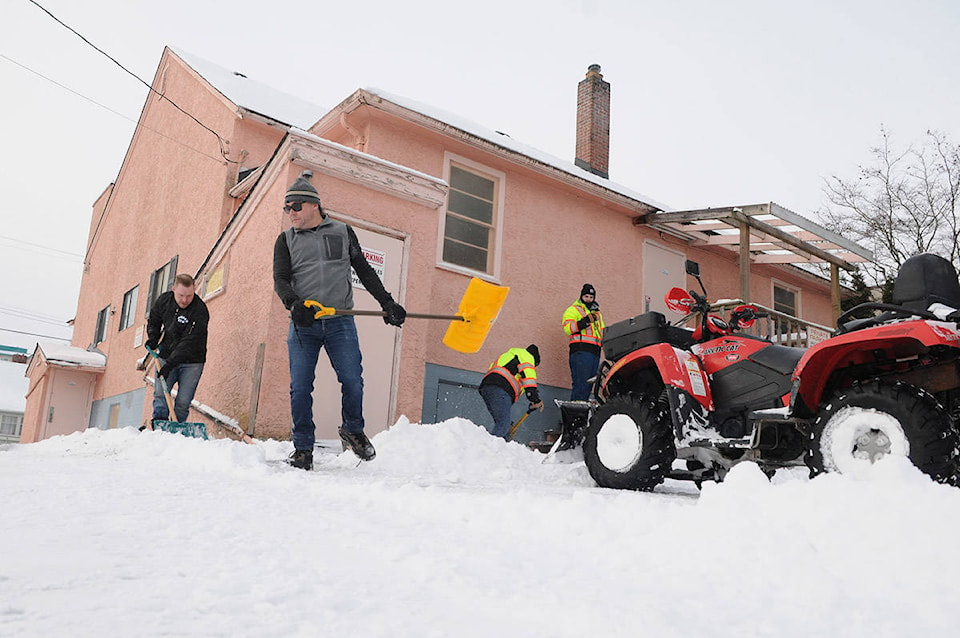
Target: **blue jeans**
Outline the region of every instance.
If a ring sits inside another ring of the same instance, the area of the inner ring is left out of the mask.
[[[572,387],[570,400],[586,400],[590,399],[591,387],[589,380],[597,374],[600,361],[599,355],[586,351],[576,351],[569,354],[569,362],[572,380]]]
[[[313,418],[313,392],[316,368],[321,348],[325,348],[327,355],[341,385],[342,401],[342,428],[349,432],[363,432],[364,422],[362,413],[363,397],[363,387],[361,355],[354,317],[349,315],[343,315],[317,320],[311,327],[298,327],[290,323],[287,340],[291,381],[290,387],[293,443],[296,450],[312,450],[315,443],[315,424]]]
[[[190,404],[194,396],[204,367],[204,363],[186,363],[175,366],[168,374],[165,380],[168,391],[172,392],[173,386],[177,384],[177,395],[174,401],[174,410],[177,422],[185,422],[188,417]],[[158,378],[154,386],[153,413],[153,420],[169,420],[169,411],[160,381]]]
[[[493,385],[480,386],[479,392],[485,403],[487,408],[494,420],[492,434],[507,440],[511,426],[511,411],[514,401],[511,393],[501,387]]]

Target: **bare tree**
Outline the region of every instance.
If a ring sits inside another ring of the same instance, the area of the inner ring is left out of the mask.
[[[960,260],[960,146],[952,144],[944,134],[929,130],[921,141],[900,150],[895,149],[889,132],[881,126],[881,143],[870,150],[872,163],[858,167],[858,178],[848,181],[836,176],[827,178],[824,190],[830,205],[818,212],[825,225],[873,250],[877,262],[864,269],[865,278],[873,285],[882,286],[896,275],[902,262],[918,252],[933,252],[947,258],[956,266]]]

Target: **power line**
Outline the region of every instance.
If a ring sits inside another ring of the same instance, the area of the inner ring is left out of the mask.
[[[137,120],[115,110],[41,73],[1,53],[0,57],[45,80],[69,92],[134,124],[138,124]],[[141,128],[152,132],[186,149],[218,162],[225,158],[217,158],[205,152],[192,147],[156,129],[149,127],[142,123],[138,123]]]
[[[67,338],[24,331],[17,330],[0,327],[0,331],[2,331],[32,336],[52,339],[69,342],[72,340]]]
[[[47,250],[82,259],[84,255],[77,253],[75,253],[38,244],[2,235],[0,235],[0,240],[5,240]],[[1,53],[0,57],[4,57]]]
[[[32,322],[38,322],[52,325],[63,326],[67,325],[67,322],[63,320],[46,319],[41,317],[33,316],[26,314],[8,310],[0,309],[0,314],[5,314],[22,319],[26,319]]]
[[[1,53],[0,57],[22,68],[27,71],[36,75],[79,97],[92,103],[104,109],[136,124],[136,120],[129,117],[82,94],[44,75],[16,61]]]
[[[58,18],[35,0],[28,0],[62,26],[69,30],[91,47],[106,57],[128,74],[144,85],[151,92],[164,99],[181,112],[190,118],[203,128],[216,136],[223,160],[229,163],[239,164],[239,162],[227,158],[223,143],[228,142],[214,130],[206,125],[193,115],[181,107],[165,95],[156,91],[152,86],[134,73],[125,67],[118,61],[110,55],[92,43],[84,36]]]

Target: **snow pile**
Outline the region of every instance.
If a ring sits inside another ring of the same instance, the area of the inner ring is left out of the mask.
[[[0,543],[15,550],[0,554],[0,636],[147,636],[622,636],[803,636],[952,635],[955,631],[955,574],[960,567],[960,490],[933,483],[904,460],[886,459],[855,476],[823,475],[811,480],[803,470],[780,471],[770,482],[752,463],[735,466],[723,484],[705,484],[702,493],[689,484],[669,481],[650,494],[596,488],[583,466],[542,464],[543,455],[493,437],[462,418],[426,426],[402,420],[373,439],[379,456],[361,465],[351,453],[318,455],[313,473],[292,469],[283,462],[292,449],[290,442],[204,441],[161,432],[91,430],[34,444],[0,446],[0,483],[4,489]]]

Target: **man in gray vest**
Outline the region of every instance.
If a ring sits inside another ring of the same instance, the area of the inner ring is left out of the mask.
[[[306,470],[312,470],[315,439],[312,392],[320,349],[324,348],[341,384],[342,394],[342,422],[339,433],[344,449],[349,448],[363,461],[375,458],[375,450],[365,433],[362,411],[363,391],[361,356],[354,316],[335,314],[315,319],[316,308],[305,306],[306,300],[313,300],[325,306],[340,309],[353,309],[351,266],[367,291],[371,293],[385,311],[384,322],[401,327],[406,316],[404,308],[394,300],[364,256],[354,231],[348,224],[330,219],[322,209],[318,192],[310,182],[312,171],[303,171],[286,193],[284,212],[289,216],[291,227],[282,232],[275,241],[273,269],[275,291],[292,315],[287,340],[291,381],[292,436],[295,450],[288,461],[292,466]]]

